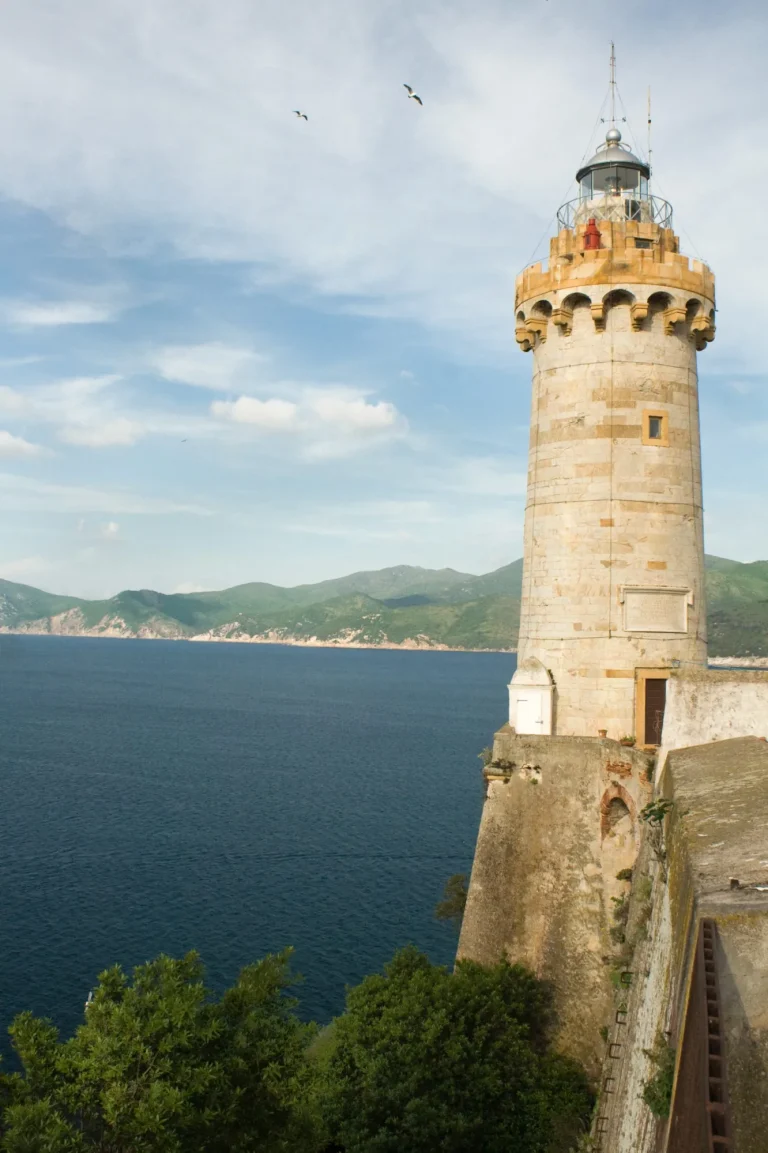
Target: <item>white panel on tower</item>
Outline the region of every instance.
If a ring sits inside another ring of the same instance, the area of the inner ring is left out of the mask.
[[[552,735],[553,696],[554,686],[550,675],[542,663],[535,658],[529,658],[518,667],[508,687],[510,696],[509,723],[519,735]]]

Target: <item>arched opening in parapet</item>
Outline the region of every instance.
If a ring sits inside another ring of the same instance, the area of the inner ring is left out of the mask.
[[[630,306],[635,300],[635,296],[627,290],[621,289],[613,289],[603,297],[603,302],[606,309],[620,305],[626,305]]]
[[[700,300],[693,298],[687,301],[686,306],[686,322],[689,323],[702,309],[702,304]]]
[[[631,325],[630,309],[635,300],[634,295],[626,290],[616,289],[606,294],[603,299],[605,314],[605,324],[606,330],[619,331],[630,331]]]
[[[580,292],[575,292],[566,296],[561,303],[560,308],[572,314],[571,325],[571,332],[579,336],[582,332],[592,334],[594,330],[591,314],[591,298],[585,294]]]
[[[591,305],[591,301],[590,297],[583,293],[575,292],[566,296],[562,302],[561,307],[569,309],[574,309],[581,306],[587,306]]]
[[[650,327],[655,330],[663,331],[663,312],[672,305],[672,298],[669,293],[661,292],[654,292],[648,297],[649,317],[651,322]]]
[[[521,310],[517,313],[516,320],[518,324],[523,324],[526,320],[524,311]]]
[[[546,318],[550,318],[553,310],[552,304],[546,300],[536,301],[531,310],[531,316],[538,316]]]

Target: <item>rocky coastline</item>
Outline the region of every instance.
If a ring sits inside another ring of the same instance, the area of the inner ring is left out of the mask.
[[[200,633],[188,632],[164,624],[158,628],[145,625],[133,630],[119,616],[105,617],[93,627],[85,627],[80,609],[73,609],[53,617],[27,622],[16,627],[0,626],[0,635],[36,635],[122,639],[165,640],[205,643],[275,644],[314,648],[385,649],[415,651],[494,652],[516,652],[516,648],[472,648],[452,646],[433,640],[424,634],[395,642],[384,639],[375,642],[361,639],[361,630],[345,629],[330,637],[300,636],[277,629],[268,630],[252,635],[242,630],[239,622],[234,621]]]

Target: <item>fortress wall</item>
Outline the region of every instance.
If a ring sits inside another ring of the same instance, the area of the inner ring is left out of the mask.
[[[750,736],[671,751],[656,794],[673,802],[666,824],[663,866],[638,815],[652,794],[646,777],[653,760],[645,753],[591,737],[518,737],[507,725],[495,735],[492,763],[486,767],[487,790],[457,957],[491,964],[504,955],[554,983],[559,1047],[582,1061],[599,1088],[599,1149],[604,1153],[677,1153],[669,1142],[669,1125],[654,1118],[641,1093],[657,1069],[647,1055],[663,1034],[677,1050],[676,1101],[684,1132],[690,1130],[689,1118],[702,1110],[701,1085],[687,1073],[697,1061],[684,1055],[701,1040],[701,1020],[688,1014],[695,949],[702,917],[715,920],[725,1050],[735,1143],[737,1153],[764,1153],[768,1101],[768,743]],[[611,941],[612,898],[630,889],[615,873],[633,866],[629,920],[624,944]],[[608,1025],[608,1045],[600,1038],[600,1029]]]
[[[671,751],[663,776],[675,798],[691,872],[695,879],[697,917],[716,921],[716,959],[720,985],[728,1093],[730,1098],[734,1145],[736,1153],[765,1153],[768,1110],[768,743],[753,736]]]
[[[766,1148],[766,1127],[768,1116],[768,900],[763,910],[725,916],[718,919],[718,960],[722,1009],[725,1020],[725,1046],[732,1118],[738,1153],[763,1153]]]
[[[744,736],[768,737],[768,671],[750,670],[684,668],[672,671],[667,684],[667,697],[661,746],[657,763],[661,771],[671,750]]]
[[[652,913],[647,928],[647,937],[636,938],[637,930],[632,934],[633,954],[627,965],[632,981],[629,989],[622,987],[614,991],[602,1078],[598,1113],[602,1153],[653,1153],[659,1125],[642,1098],[642,1086],[654,1073],[647,1051],[652,1051],[660,1030],[669,1029],[668,1008],[673,997],[675,970],[673,963],[675,930],[687,921],[685,906],[681,919],[674,924],[668,890],[659,878],[649,853],[635,873],[636,881],[649,875],[655,878],[651,897]],[[626,1005],[626,1015],[617,1012],[622,1004]],[[641,902],[635,901],[635,920]]]
[[[667,831],[668,874],[666,879],[648,840],[644,838],[633,877],[626,967],[631,973],[631,987],[614,990],[611,1020],[602,1075],[598,1116],[604,1118],[599,1136],[598,1153],[657,1153],[659,1138],[665,1127],[653,1114],[642,1097],[644,1086],[657,1070],[649,1056],[662,1036],[674,1043],[685,1016],[696,928],[695,911],[695,886],[677,816],[673,808]],[[626,1005],[626,1017],[616,1016],[616,1010],[622,1003]],[[641,928],[650,904],[650,915],[645,929]]]
[[[603,1051],[599,1031],[608,1019],[611,998],[610,961],[613,948],[608,935],[613,907],[610,898],[629,888],[615,874],[634,863],[639,839],[638,814],[651,795],[648,775],[652,761],[646,754],[609,740],[561,737],[521,737],[506,726],[494,737],[494,762],[486,772],[488,783],[457,956],[491,964],[504,956],[524,964],[555,985],[560,1047],[580,1059],[596,1077]]]
[[[735,1153],[765,1153],[765,1119],[768,1115],[768,892],[760,886],[768,881],[768,745],[751,737],[677,750],[669,757],[658,791],[673,801],[666,832],[668,878],[665,882],[645,838],[635,872],[628,938],[642,893],[637,883],[647,871],[656,874],[650,898],[653,906],[646,938],[637,937],[628,967],[633,972],[630,991],[615,990],[613,1009],[623,997],[628,1013],[619,1024],[613,1016],[601,1079],[604,1090],[599,1101],[599,1150],[606,1153],[679,1153],[681,1134],[690,1141],[705,1108],[694,1067],[704,1024],[694,1002],[688,1015],[695,948],[702,918],[714,920],[728,1091]],[[643,1087],[656,1071],[645,1051],[652,1049],[660,1030],[666,1030],[678,1056],[672,1111],[674,1128],[656,1120],[642,1099]],[[738,889],[731,888],[731,877],[739,881]]]

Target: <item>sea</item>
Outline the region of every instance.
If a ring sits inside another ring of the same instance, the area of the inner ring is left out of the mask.
[[[67,1037],[82,1019],[84,1002],[100,971],[117,963],[127,970],[160,954],[201,953],[209,987],[218,993],[234,980],[242,966],[290,946],[301,1016],[324,1023],[344,1009],[345,987],[382,968],[398,948],[412,942],[439,964],[453,963],[456,931],[433,916],[448,876],[469,871],[482,807],[481,751],[507,716],[507,684],[516,664],[514,654],[348,649],[8,635],[0,639],[0,1051],[8,1054],[7,1026],[22,1009],[51,1019]]]

